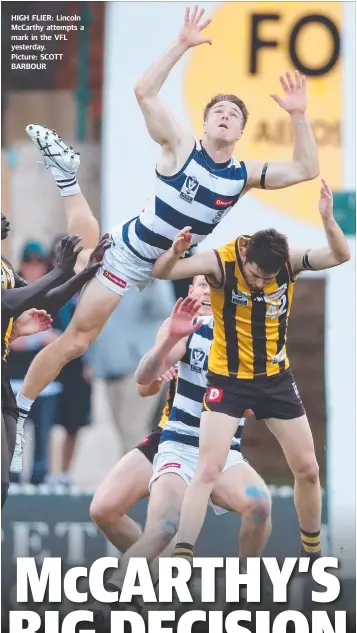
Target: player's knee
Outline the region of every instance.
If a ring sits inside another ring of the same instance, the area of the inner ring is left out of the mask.
[[[107,499],[98,494],[94,496],[90,506],[90,514],[91,518],[96,525],[100,528],[105,528],[117,523],[123,514],[119,506],[112,503]]]
[[[219,465],[219,464],[215,462],[210,459],[206,459],[201,463],[197,469],[196,477],[195,478],[205,484],[212,484],[216,483],[221,474],[222,470]]]
[[[271,500],[269,492],[265,487],[259,486],[251,486],[246,489],[245,494],[246,503],[242,512],[243,518],[246,514],[253,520],[255,524],[264,524],[270,519],[271,513]]]
[[[175,517],[168,517],[163,520],[160,525],[160,536],[165,543],[169,543],[175,536],[178,530],[179,524],[179,516]]]
[[[81,356],[87,351],[88,347],[92,340],[89,332],[85,332],[72,328],[72,330],[66,332],[64,336],[63,345],[63,351],[66,356],[67,361],[77,358]]]
[[[308,457],[310,458],[305,458],[299,465],[294,472],[295,478],[312,484],[316,484],[319,479],[319,467],[317,462],[315,456]]]

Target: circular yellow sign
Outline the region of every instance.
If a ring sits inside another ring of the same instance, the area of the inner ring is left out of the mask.
[[[238,160],[262,159],[267,161],[290,158],[293,150],[293,134],[289,115],[276,104],[270,96],[271,92],[283,95],[278,76],[297,67],[306,74],[308,94],[308,116],[313,128],[319,151],[320,173],[335,190],[341,187],[342,156],[340,128],[342,108],[342,72],[339,46],[342,18],[342,3],[298,2],[227,2],[216,9],[206,35],[212,38],[212,46],[204,45],[194,48],[189,59],[185,80],[185,91],[187,106],[197,134],[202,134],[203,108],[216,93],[232,93],[243,99],[249,109],[249,119],[241,140],[237,144],[235,156]],[[253,190],[252,194],[271,207],[304,221],[320,226],[321,222],[318,210],[320,180],[313,181],[278,191]]]

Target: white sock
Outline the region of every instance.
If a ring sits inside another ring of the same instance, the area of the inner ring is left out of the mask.
[[[18,393],[16,397],[16,400],[19,411],[19,415],[24,419],[26,419],[30,411],[32,405],[34,401],[30,399],[27,398],[20,393]]]
[[[54,178],[55,178],[60,195],[64,197],[79,194],[81,190],[77,180],[75,172],[71,173],[67,173],[55,166],[51,166],[50,170]]]

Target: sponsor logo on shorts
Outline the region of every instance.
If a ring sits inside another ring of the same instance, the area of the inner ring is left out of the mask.
[[[122,288],[126,288],[128,282],[115,275],[107,270],[104,270],[103,273],[104,277],[105,277],[115,284]]]
[[[248,293],[239,291],[236,292],[233,288],[232,293],[232,297],[231,302],[235,305],[243,305],[247,306],[248,304]]]
[[[207,392],[206,399],[209,402],[214,402],[218,403],[221,402],[223,395],[223,389],[215,388],[210,386]]]
[[[147,436],[140,444],[140,445],[144,445],[148,443],[150,438],[150,436]]]
[[[181,464],[176,462],[172,462],[165,464],[159,468],[159,472],[160,472],[166,469],[171,468],[175,468],[179,469],[181,468]]]
[[[297,386],[295,382],[292,382],[292,386],[296,395],[299,400],[301,400],[301,399]]]

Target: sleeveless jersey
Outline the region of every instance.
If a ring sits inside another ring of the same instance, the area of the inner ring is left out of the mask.
[[[2,317],[1,329],[2,359],[5,361],[9,354],[9,344],[13,326],[14,319],[12,318],[9,319]],[[1,258],[1,280],[2,286],[6,289],[15,289],[15,280],[14,271],[10,263]]]
[[[185,356],[178,362],[178,376],[177,389],[170,415],[161,434],[160,443],[167,441],[174,441],[198,447],[199,443],[199,435],[200,419],[203,408],[203,400],[207,386],[207,373],[208,359],[213,339],[213,316],[199,318],[202,323],[201,327],[188,338]],[[245,419],[242,419],[231,445],[231,449],[240,450]]]
[[[214,230],[217,225],[238,200],[247,180],[247,174],[245,164],[232,158],[224,163],[215,163],[204,149],[200,141],[196,141],[195,146],[185,164],[177,174],[170,177],[163,176],[156,171],[156,191],[150,204],[142,211],[141,215],[132,219],[123,226],[122,234],[124,243],[139,258],[153,264],[162,253],[169,249],[178,232],[188,225],[192,227],[192,248],[199,243]]]
[[[265,287],[261,292],[252,291],[248,286],[243,275],[243,265],[239,252],[240,239],[248,240],[250,236],[240,236],[238,239],[217,250],[216,254],[221,265],[224,277],[223,286],[218,289],[211,286],[211,301],[215,322],[213,343],[209,360],[209,371],[222,376],[228,376],[240,379],[252,379],[259,375],[273,376],[286,370],[290,366],[286,351],[286,345],[288,322],[293,297],[294,285],[290,262]]]

